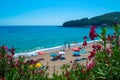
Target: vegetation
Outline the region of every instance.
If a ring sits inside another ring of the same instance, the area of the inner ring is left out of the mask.
[[[64,23],[63,22],[63,27],[78,27],[83,26],[81,27],[86,26],[92,25],[96,26],[109,25],[110,26],[115,22],[116,22],[120,21],[120,12],[111,12],[113,13],[109,13],[102,15],[98,16],[88,19],[89,18],[85,18],[78,20],[74,20],[68,21]]]
[[[46,66],[46,68],[42,70],[37,69],[33,67],[34,68],[30,68],[29,65],[33,65],[38,61],[29,62],[31,63],[25,62],[24,57],[19,57],[18,59],[14,59],[13,56],[15,52],[14,53],[14,48],[10,49],[9,49],[5,46],[0,47],[0,80],[119,80],[120,78],[120,58],[119,60],[120,54],[120,24],[116,23],[115,22],[113,29],[114,27],[114,33],[110,35],[106,35],[107,29],[105,28],[103,28],[101,34],[97,34],[95,30],[97,28],[94,26],[91,27],[89,36],[93,41],[98,35],[102,40],[101,44],[94,44],[91,46],[93,50],[90,51],[90,56],[89,54],[88,59],[89,63],[86,64],[86,66],[81,65],[78,63],[72,63],[71,61],[72,66],[68,65],[64,65],[61,67],[62,71],[62,74],[58,75],[58,74],[54,72],[52,78],[49,78],[47,73],[46,72],[48,68],[48,66]],[[85,35],[84,40],[85,41],[83,45],[86,46],[87,44],[86,40],[87,38]],[[109,46],[106,45],[110,44],[109,45]]]

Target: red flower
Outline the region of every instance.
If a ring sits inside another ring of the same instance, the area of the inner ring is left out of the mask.
[[[92,40],[94,40],[95,37],[97,37],[97,35],[95,31],[95,28],[97,27],[93,26],[92,25],[89,35]]]
[[[107,38],[108,41],[111,41],[117,37],[114,35],[112,36],[108,35]]]
[[[72,63],[72,61],[69,62]]]
[[[95,50],[91,51],[91,56],[93,56],[97,53],[94,51]]]
[[[94,44],[93,43],[92,48],[97,51],[101,49],[103,47],[99,44],[96,45]]]
[[[91,51],[89,56],[88,57],[88,58],[90,61],[92,57],[93,58],[96,53],[94,49],[93,51]]]
[[[83,45],[86,46],[87,44],[86,40],[85,42],[84,40]]]
[[[115,39],[117,37],[115,36],[111,36],[112,39]]]
[[[95,33],[92,35],[95,37],[99,36]]]
[[[81,71],[84,75],[86,71],[84,70]]]
[[[93,43],[92,47],[95,51],[96,47]]]
[[[95,26],[91,26],[91,29],[95,29],[97,27]]]
[[[109,34],[107,37],[107,40],[111,41],[111,36]]]
[[[9,50],[13,56],[15,53],[15,48],[13,46],[12,49]]]
[[[3,57],[1,53],[0,54],[0,58],[2,58]]]
[[[1,77],[3,78],[0,78],[0,80],[5,80],[5,77]]]
[[[97,47],[97,50],[99,50],[103,47],[102,46],[98,44],[96,47]]]
[[[87,36],[84,36],[83,39],[86,40],[87,38]]]
[[[12,55],[8,55],[8,58],[13,59],[13,56]]]

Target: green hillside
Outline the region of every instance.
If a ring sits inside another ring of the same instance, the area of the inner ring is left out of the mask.
[[[93,17],[89,19],[87,18],[83,18],[79,20],[74,20],[68,21],[63,23],[63,27],[77,27],[84,26],[93,25],[98,26],[102,26],[103,24],[112,25],[112,23],[120,21],[120,12],[110,12],[112,13],[107,13],[99,16]]]

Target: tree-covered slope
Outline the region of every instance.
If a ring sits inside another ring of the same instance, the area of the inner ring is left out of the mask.
[[[87,18],[83,18],[79,20],[73,20],[65,22],[63,24],[64,27],[75,27],[84,26],[93,25],[100,26],[104,24],[111,25],[112,25],[113,22],[120,21],[120,12],[110,12],[112,13],[107,13],[99,16],[93,17],[89,19]]]

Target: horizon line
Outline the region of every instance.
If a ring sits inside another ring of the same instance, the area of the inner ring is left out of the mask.
[[[61,25],[0,25],[1,26],[63,26]]]

